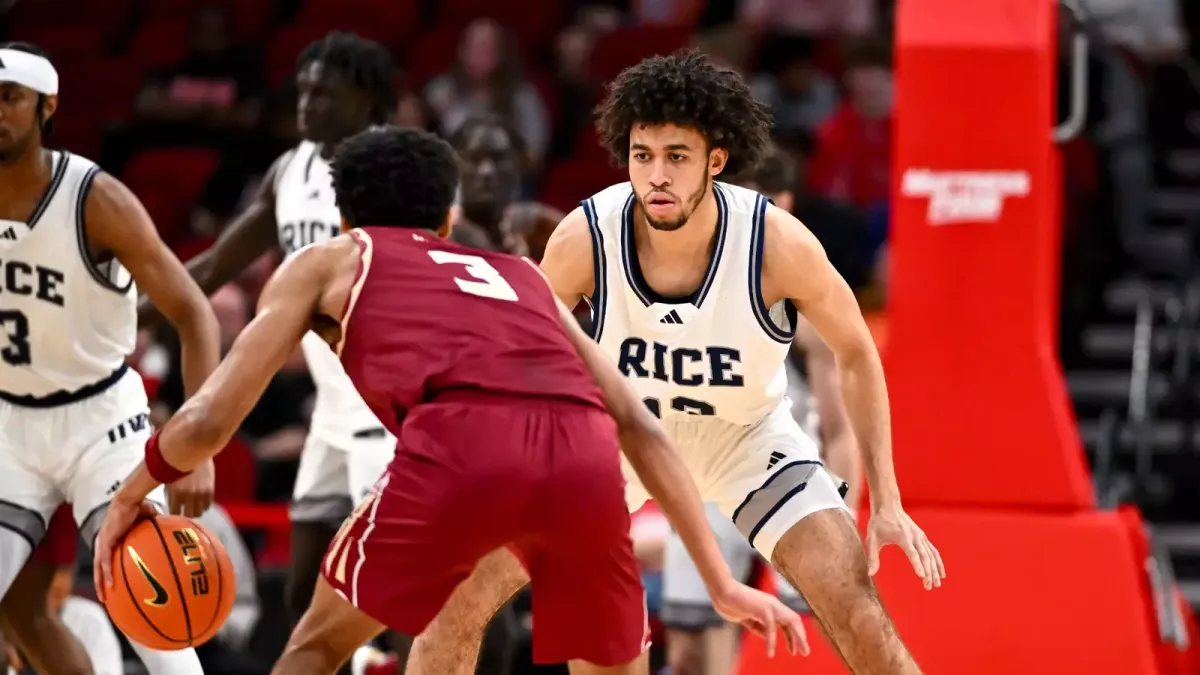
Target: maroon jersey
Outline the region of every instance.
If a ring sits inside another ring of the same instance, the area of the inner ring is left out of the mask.
[[[441,392],[466,391],[522,397],[565,399],[604,409],[601,393],[563,328],[558,308],[546,281],[528,260],[506,254],[472,249],[441,239],[429,231],[404,228],[368,227],[353,231],[363,253],[343,322],[343,340],[338,351],[346,371],[368,405],[393,434],[400,436],[400,424],[410,408],[436,399]]]

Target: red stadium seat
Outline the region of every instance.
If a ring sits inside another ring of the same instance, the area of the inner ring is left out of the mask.
[[[141,81],[142,75],[136,63],[126,57],[101,57],[91,56],[85,59],[66,60],[56,65],[60,75],[60,98],[59,117],[80,113],[105,123],[125,119],[131,111]]]
[[[255,498],[257,474],[257,463],[251,450],[241,438],[235,436],[214,459],[216,473],[220,478],[216,481],[215,500],[221,504],[252,502]]]
[[[308,0],[296,23],[312,23],[335,26],[341,21],[350,25],[372,25],[371,33],[382,36],[385,44],[394,47],[411,37],[417,31],[420,8],[417,0]]]
[[[189,29],[187,19],[161,19],[146,22],[141,26],[130,44],[129,56],[145,68],[163,68],[175,65],[182,60],[187,50]]]
[[[667,54],[689,45],[691,37],[689,28],[676,26],[650,26],[626,26],[600,38],[592,53],[589,68],[594,80],[598,82],[609,82],[624,69],[650,56]]]
[[[104,37],[102,33],[86,25],[77,24],[55,25],[35,24],[13,30],[15,39],[35,44],[45,50],[56,65],[64,60],[86,58],[103,52],[104,44]]]
[[[568,213],[578,206],[578,202],[613,184],[629,180],[626,172],[603,160],[587,159],[575,159],[554,165],[548,172],[539,199],[547,204]]]
[[[425,86],[428,82],[452,67],[457,57],[461,31],[458,27],[441,27],[429,32],[424,33],[419,36],[408,51],[405,60],[406,73],[412,86],[420,88]]]
[[[144,4],[143,19],[147,21],[172,20],[188,22],[201,7],[215,5],[222,7],[228,14],[235,35],[238,40],[252,40],[261,36],[273,18],[276,8],[275,0],[150,0]]]
[[[125,168],[123,180],[140,199],[155,223],[163,239],[169,244],[177,244],[189,238],[188,218],[207,180],[215,168],[218,160],[217,154],[212,150],[200,148],[171,148],[145,151],[134,156]]]
[[[35,37],[34,30],[41,27],[86,28],[90,33],[86,40],[100,45],[113,37],[132,16],[133,0],[110,0],[91,2],[80,2],[76,0],[28,0],[16,4],[12,11],[10,35],[13,39],[32,42],[51,50]]]
[[[401,28],[386,25],[385,21],[369,14],[350,14],[325,18],[316,16],[305,16],[275,33],[266,55],[266,77],[271,86],[280,86],[290,81],[294,76],[298,55],[311,43],[320,39],[333,30],[352,32],[390,47],[396,42],[395,36],[400,34]]]

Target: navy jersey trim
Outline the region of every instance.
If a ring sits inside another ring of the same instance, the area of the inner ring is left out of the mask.
[[[58,160],[55,165],[50,183],[44,191],[27,222],[28,229],[32,230],[47,210],[63,181],[71,157],[67,152],[51,151]]]
[[[750,303],[757,321],[764,331],[771,339],[784,344],[790,344],[794,338],[797,322],[797,309],[790,299],[783,300],[785,313],[789,326],[785,328],[777,325],[771,316],[762,294],[762,280],[765,234],[765,220],[768,200],[759,194],[756,199],[754,216],[752,222],[748,287],[750,295]]]
[[[18,395],[0,390],[0,400],[17,406],[31,408],[44,408],[57,407],[74,403],[90,398],[104,392],[121,380],[129,369],[127,364],[122,364],[108,376],[96,382],[73,391],[60,390],[45,396]]]
[[[606,257],[603,242],[603,236],[597,216],[593,199],[589,198],[581,203],[587,221],[592,243],[593,275],[593,291],[591,297],[587,299],[592,311],[592,324],[589,333],[594,341],[599,343],[602,337],[605,319],[607,303],[607,283]]]
[[[630,288],[643,304],[648,307],[653,304],[692,304],[699,308],[714,284],[723,254],[727,237],[728,213],[728,206],[725,195],[718,184],[714,182],[713,187],[718,213],[716,239],[707,269],[699,287],[694,292],[680,296],[667,296],[652,289],[646,281],[638,258],[634,233],[634,213],[635,195],[631,192],[624,211],[621,240],[622,260],[626,279]]]
[[[86,203],[95,178],[101,171],[100,167],[94,165],[86,173],[81,182],[76,202],[76,228],[78,248],[85,267],[91,276],[102,288],[124,296],[132,286],[133,282],[132,277],[124,286],[116,284],[115,277],[121,268],[119,262],[115,258],[105,263],[98,264],[92,259],[87,235],[86,216]],[[101,269],[101,264],[108,266],[108,272]]]

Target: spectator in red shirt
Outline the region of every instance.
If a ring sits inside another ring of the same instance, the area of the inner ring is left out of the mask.
[[[817,132],[817,146],[810,170],[810,185],[813,191],[834,200],[850,204],[865,210],[885,205],[889,197],[892,117],[892,76],[890,47],[882,41],[867,40],[855,44],[848,50],[845,61],[845,85],[847,96],[830,118],[820,125]]]

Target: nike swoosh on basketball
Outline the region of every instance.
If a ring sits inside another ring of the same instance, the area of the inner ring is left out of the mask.
[[[133,548],[127,545],[127,551],[133,561],[143,575],[150,584],[155,594],[153,598],[149,598],[142,600],[146,605],[159,607],[166,605],[169,599],[168,593],[161,583],[157,580],[148,567]]]

